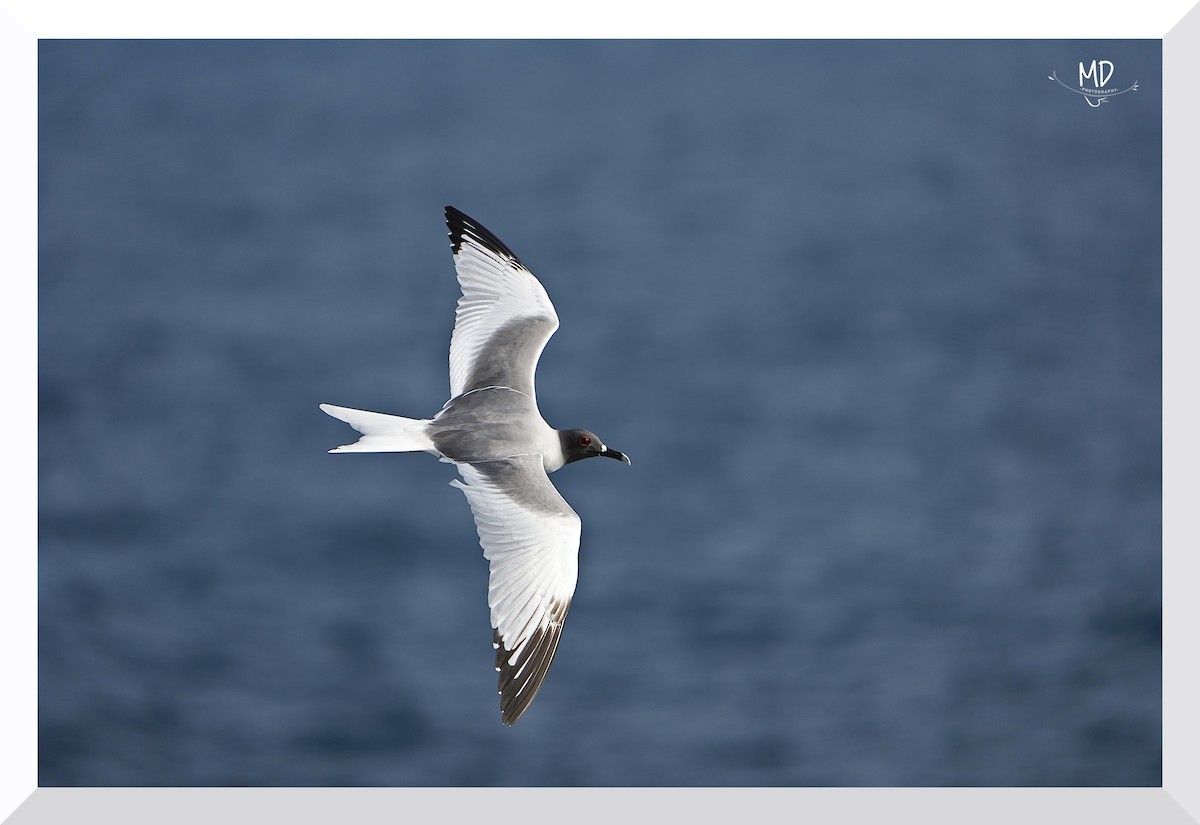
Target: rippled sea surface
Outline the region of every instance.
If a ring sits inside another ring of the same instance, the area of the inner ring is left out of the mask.
[[[1161,781],[1161,53],[1159,41],[1086,42],[41,42],[39,208],[40,785],[1158,785]],[[457,289],[441,214],[453,203],[495,231],[543,279],[563,322],[539,366],[539,404],[551,424],[589,427],[634,461],[572,464],[553,479],[584,520],[580,583],[553,670],[529,712],[514,729],[499,725],[482,553],[452,468],[425,455],[326,455],[354,433],[316,408],[322,402],[428,417],[446,400],[446,356]],[[1115,86],[1140,85],[1095,110],[1048,77],[1074,84],[1078,61],[1112,60]]]

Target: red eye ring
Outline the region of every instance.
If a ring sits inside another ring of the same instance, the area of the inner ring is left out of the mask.
[[[578,444],[582,447],[588,447],[591,443],[591,438],[586,435],[581,435],[578,439]]]

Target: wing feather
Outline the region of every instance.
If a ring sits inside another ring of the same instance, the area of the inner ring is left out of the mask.
[[[465,493],[473,513],[484,554],[489,562],[489,604],[496,654],[502,722],[509,725],[516,722],[539,690],[555,654],[577,581],[581,521],[546,476],[540,455],[524,455],[502,460],[457,465],[464,481],[451,482]]]
[[[458,302],[449,358],[451,398],[484,386],[507,386],[534,397],[534,376],[537,362],[545,345],[558,326],[558,317],[543,286],[509,249],[490,231],[457,209],[446,206],[446,217],[457,276],[462,292]]]

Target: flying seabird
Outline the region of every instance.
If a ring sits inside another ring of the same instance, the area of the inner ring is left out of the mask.
[[[520,718],[540,688],[554,656],[577,581],[581,521],[546,475],[579,459],[604,456],[631,463],[625,454],[608,448],[596,434],[586,429],[557,430],[544,421],[535,402],[535,368],[542,350],[560,322],[543,286],[496,235],[457,209],[447,206],[445,212],[460,291],[449,352],[450,399],[432,419],[415,419],[324,404],[319,409],[351,425],[362,438],[329,452],[427,452],[455,465],[463,479],[450,482],[467,496],[490,572],[488,594],[502,723],[512,725]]]

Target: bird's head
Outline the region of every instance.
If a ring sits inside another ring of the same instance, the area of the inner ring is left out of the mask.
[[[619,451],[609,449],[604,445],[598,436],[586,429],[570,429],[559,431],[565,462],[569,463],[582,459],[597,456],[603,456],[613,458],[631,464],[630,458]]]

